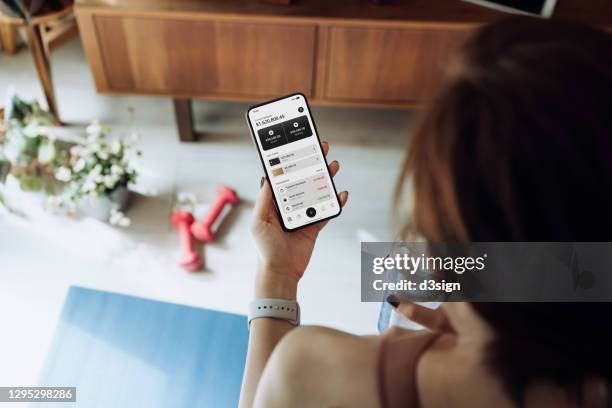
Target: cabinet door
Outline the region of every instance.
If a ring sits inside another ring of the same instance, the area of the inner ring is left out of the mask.
[[[206,96],[272,96],[299,90],[310,95],[312,88],[312,71],[315,43],[315,28],[311,26],[297,26],[250,24],[158,18],[96,16],[95,21],[102,59],[109,89],[113,91],[130,91],[146,93],[199,95]]]
[[[468,32],[464,30],[434,30],[374,28],[370,29],[343,27],[331,28],[329,34],[326,97],[332,100],[349,100],[388,103],[407,103],[424,101],[432,97],[442,77],[443,64],[448,56],[464,39]]]

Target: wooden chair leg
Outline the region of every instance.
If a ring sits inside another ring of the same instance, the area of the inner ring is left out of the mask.
[[[8,54],[16,54],[18,46],[17,41],[17,37],[16,28],[12,24],[6,23],[0,23],[0,43],[4,51]]]
[[[53,87],[50,66],[49,56],[45,51],[42,40],[40,25],[36,26],[26,25],[26,29],[30,48],[37,71],[45,96],[49,110],[56,119],[58,125],[61,124],[59,118]]]
[[[193,125],[192,106],[191,99],[173,99],[176,121],[178,129],[180,141],[187,142],[191,142],[196,140]]]
[[[69,20],[64,20],[49,22],[42,24],[41,33],[42,41],[44,49],[47,55],[51,55],[52,51],[73,38],[78,37],[79,34],[77,24],[75,19],[67,19]]]

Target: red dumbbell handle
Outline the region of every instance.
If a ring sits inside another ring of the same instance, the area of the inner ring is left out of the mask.
[[[202,225],[210,228],[214,223],[219,216],[225,206],[230,201],[225,197],[219,197],[213,205],[205,217],[201,222]]]
[[[193,238],[190,232],[189,224],[186,222],[181,222],[177,227],[178,234],[179,238],[179,244],[183,252],[184,258],[185,260],[192,259],[196,256],[193,243]]]

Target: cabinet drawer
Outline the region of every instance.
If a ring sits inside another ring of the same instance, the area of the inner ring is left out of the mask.
[[[432,97],[442,77],[443,64],[448,56],[458,45],[462,43],[469,32],[464,30],[373,29],[338,27],[329,29],[327,80],[325,91],[327,98],[339,100],[367,100],[373,102],[402,103],[424,101]]]
[[[255,96],[272,96],[299,90],[311,95],[315,44],[315,26],[289,26],[251,23],[247,24],[223,22],[133,17],[119,17],[97,16],[94,19],[100,44],[102,62],[110,91],[135,91],[165,94],[182,93],[194,95]]]

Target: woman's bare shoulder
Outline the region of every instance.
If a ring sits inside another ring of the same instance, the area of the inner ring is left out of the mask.
[[[378,353],[380,342],[379,336],[357,336],[327,328],[311,326],[294,330],[284,337],[274,351],[264,371],[257,393],[255,406],[269,407],[288,406],[379,407],[377,380]],[[308,403],[304,397],[308,395]]]

